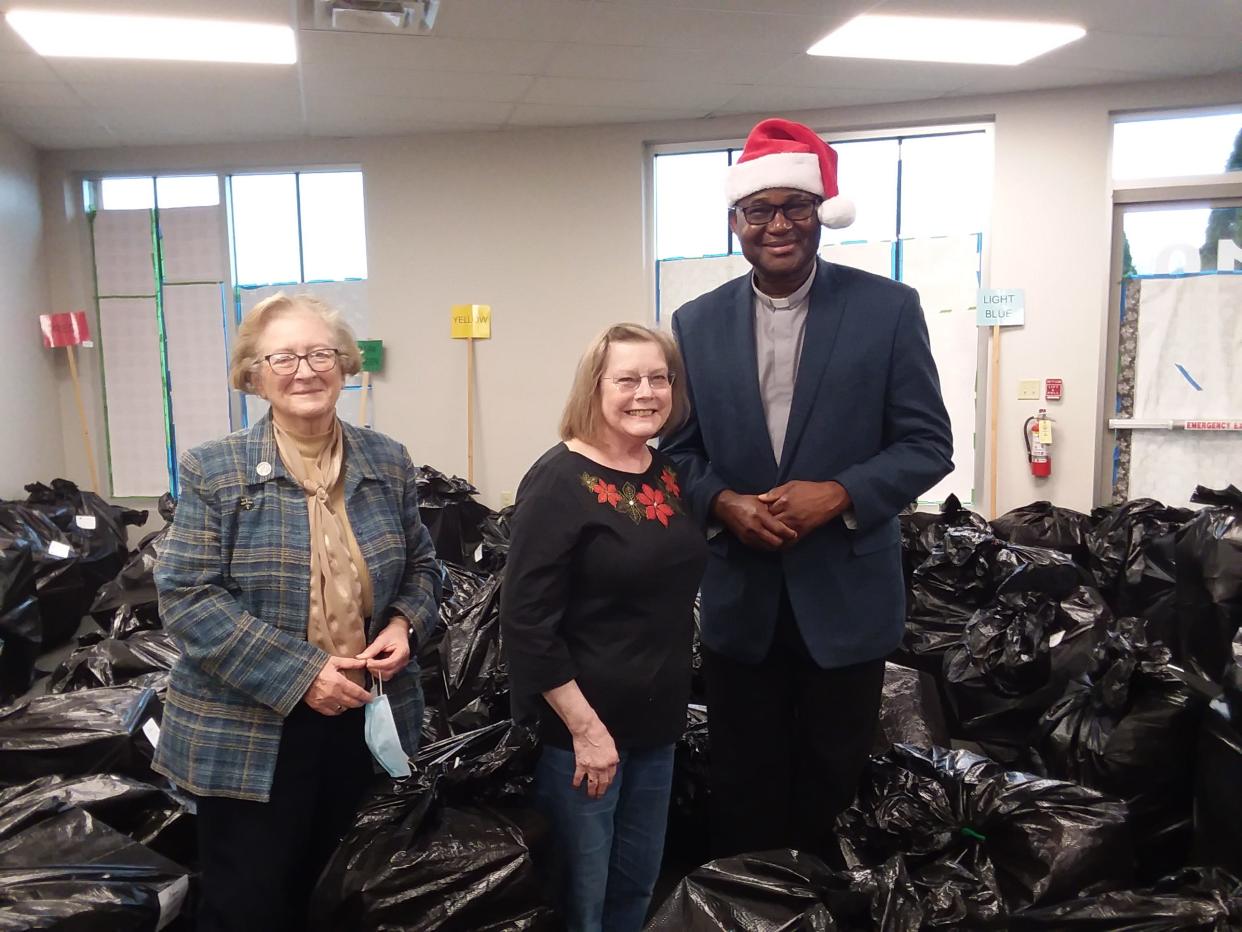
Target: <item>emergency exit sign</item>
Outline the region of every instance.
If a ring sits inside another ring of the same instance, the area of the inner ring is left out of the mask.
[[[979,289],[977,296],[977,325],[989,327],[998,326],[1018,326],[1024,324],[1024,289]]]

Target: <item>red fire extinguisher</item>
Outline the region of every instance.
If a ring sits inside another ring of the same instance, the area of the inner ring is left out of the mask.
[[[1024,424],[1023,435],[1027,450],[1031,473],[1034,477],[1045,478],[1051,475],[1052,468],[1051,451],[1048,444],[1041,439],[1041,426],[1052,419],[1046,418],[1046,409],[1040,409],[1038,415],[1027,419]],[[1050,425],[1044,428],[1045,436],[1050,432]]]

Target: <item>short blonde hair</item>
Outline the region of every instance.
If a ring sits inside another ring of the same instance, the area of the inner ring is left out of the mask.
[[[591,342],[579,361],[572,386],[560,423],[560,436],[562,440],[580,439],[590,442],[596,439],[602,423],[602,411],[599,392],[610,346],[614,343],[655,343],[661,350],[672,381],[672,397],[669,417],[656,436],[662,437],[682,426],[690,412],[682,357],[675,341],[668,333],[632,323],[623,323],[609,327]]]
[[[305,311],[316,315],[332,330],[334,346],[341,352],[337,363],[346,377],[361,371],[361,353],[352,330],[337,310],[312,295],[306,294],[286,295],[281,291],[257,303],[244,317],[235,335],[230,364],[230,382],[233,388],[248,393],[254,393],[253,373],[262,359],[258,352],[260,340],[268,325],[276,316],[293,311]]]

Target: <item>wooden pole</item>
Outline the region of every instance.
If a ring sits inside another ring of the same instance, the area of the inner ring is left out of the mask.
[[[100,494],[100,487],[97,469],[82,397],[79,375],[76,364],[76,358],[73,346],[69,345],[65,347],[69,364],[76,402],[92,483],[92,489],[96,494]]]
[[[992,519],[999,515],[997,495],[999,434],[998,430],[1000,373],[1000,325],[995,325],[992,329],[991,343],[990,386],[989,415],[990,422],[989,435],[989,447],[990,451],[988,472],[989,490],[988,500]]]
[[[467,480],[474,485],[474,384],[475,380],[474,369],[474,340],[471,336],[467,341]]]
[[[370,389],[371,375],[369,371],[362,372],[361,391],[361,395],[359,415],[359,426],[366,427],[367,423],[366,419],[368,399]]]

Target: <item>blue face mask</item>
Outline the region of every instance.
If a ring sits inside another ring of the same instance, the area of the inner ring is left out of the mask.
[[[365,707],[365,741],[374,758],[391,778],[397,779],[409,777],[411,773],[408,757],[402,746],[388,698],[383,692],[382,681],[376,676],[376,694]]]

